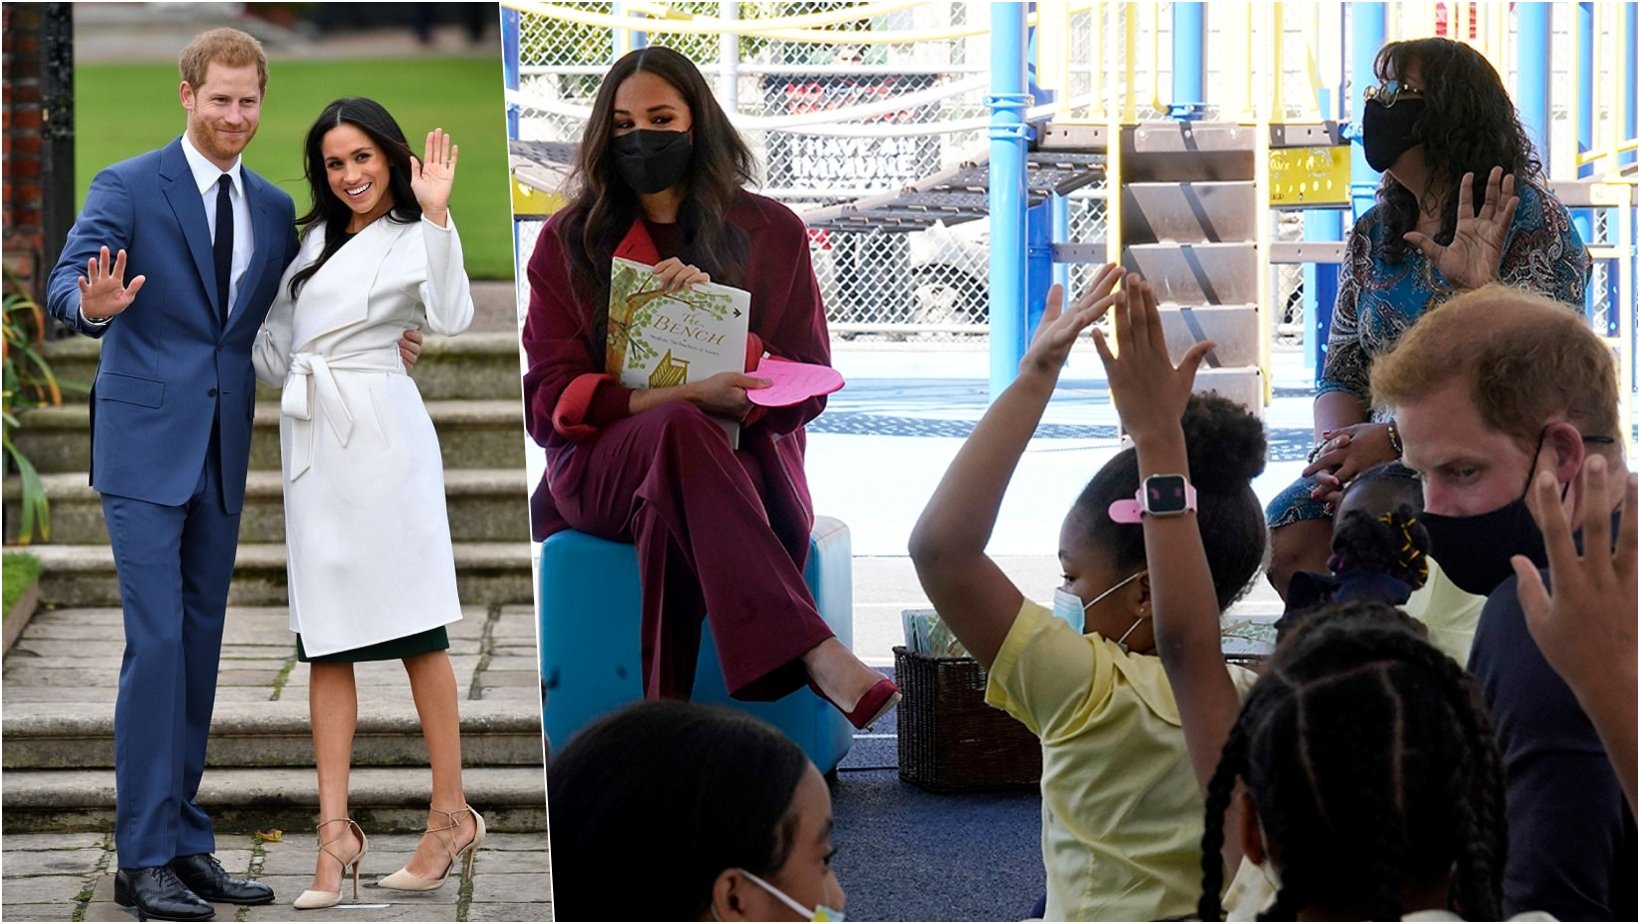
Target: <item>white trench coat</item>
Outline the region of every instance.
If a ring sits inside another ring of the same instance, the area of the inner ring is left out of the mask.
[[[306,281],[294,303],[289,294],[290,277],[316,260],[324,245],[324,226],[313,227],[283,279],[253,352],[257,378],[282,390],[280,430],[288,555],[290,623],[310,657],[333,654],[426,631],[461,619],[438,440],[417,388],[406,373],[396,346],[406,328],[422,328],[442,336],[461,333],[472,323],[473,303],[453,218],[445,229],[428,222],[397,223],[384,216],[362,230]]]

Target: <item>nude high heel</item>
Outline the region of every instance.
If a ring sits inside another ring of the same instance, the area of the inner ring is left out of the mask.
[[[359,872],[360,862],[367,852],[368,846],[366,836],[358,824],[350,818],[339,818],[322,821],[316,828],[316,833],[322,833],[324,827],[331,824],[344,823],[346,827],[335,837],[319,843],[319,852],[328,854],[343,864],[342,874],[344,879],[350,866],[353,874],[353,899],[356,903],[359,898]],[[303,891],[293,902],[293,907],[298,910],[311,910],[331,907],[340,903],[342,894],[340,890],[333,892],[308,889]],[[344,839],[350,830],[359,837],[359,849],[351,858],[345,858],[330,846]]]
[[[470,878],[475,854],[485,836],[486,828],[483,817],[467,804],[460,809],[450,812],[430,807],[430,811],[445,816],[447,824],[437,827],[429,826],[425,833],[434,835],[450,855],[450,859],[442,874],[436,879],[426,879],[411,873],[405,867],[377,882],[378,887],[397,890],[421,892],[434,890],[441,887],[465,853],[465,874]],[[455,835],[449,833],[458,829],[457,817],[463,814],[470,814],[475,822],[475,833],[472,840],[458,849],[455,844]]]

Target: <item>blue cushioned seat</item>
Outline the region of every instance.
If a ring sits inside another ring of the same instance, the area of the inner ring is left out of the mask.
[[[538,605],[545,730],[554,747],[562,747],[574,733],[595,718],[642,698],[640,651],[640,589],[635,548],[568,529],[544,540],[539,574]],[[695,679],[694,702],[732,705],[771,723],[798,744],[822,772],[830,773],[850,750],[853,729],[837,710],[805,688],[774,702],[745,702],[731,699],[726,691],[709,625],[705,625]],[[852,560],[848,528],[835,518],[817,517],[804,576],[822,617],[845,646],[852,647]]]

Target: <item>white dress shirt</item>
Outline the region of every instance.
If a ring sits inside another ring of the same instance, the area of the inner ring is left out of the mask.
[[[194,146],[185,132],[182,138],[182,148],[195,182],[200,191],[206,219],[212,242],[215,238],[217,184],[225,171],[230,177],[230,199],[234,224],[234,234],[229,289],[229,315],[237,299],[240,280],[250,264],[254,251],[254,237],[242,173],[241,158],[236,158],[229,170],[224,171],[208,160]]]

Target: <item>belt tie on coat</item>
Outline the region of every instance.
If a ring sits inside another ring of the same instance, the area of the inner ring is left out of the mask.
[[[293,420],[292,458],[289,477],[293,482],[311,467],[318,432],[311,421],[315,400],[341,445],[346,447],[353,432],[354,416],[336,380],[335,372],[372,372],[405,374],[397,344],[389,347],[330,356],[301,352],[292,355],[290,368],[281,397],[281,414]]]

